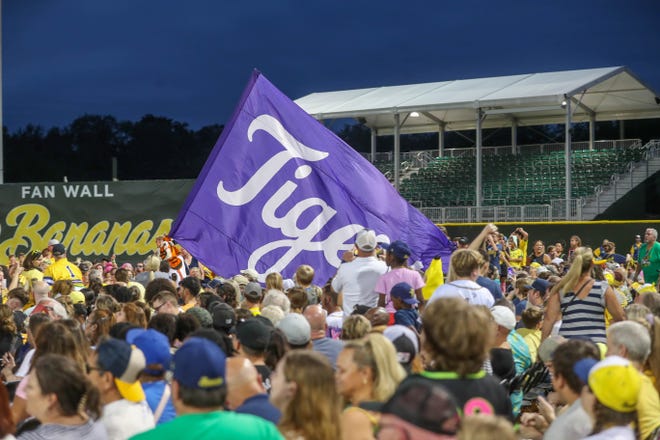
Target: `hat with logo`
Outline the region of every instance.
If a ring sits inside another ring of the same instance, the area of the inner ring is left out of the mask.
[[[240,344],[248,348],[260,351],[265,350],[270,340],[272,332],[272,327],[270,327],[259,318],[255,317],[256,318],[250,318],[237,324],[236,331],[236,335]]]
[[[256,282],[249,282],[245,287],[244,296],[251,301],[254,302],[261,300],[262,296],[262,288],[260,284]]]
[[[52,246],[52,254],[55,256],[60,256],[65,254],[66,253],[66,249],[65,248],[62,244],[58,243]]]
[[[397,239],[388,245],[384,245],[383,249],[392,254],[398,259],[402,260],[406,260],[410,257],[411,251],[407,244]]]
[[[146,329],[136,328],[128,331],[126,335],[126,341],[130,344],[134,345],[142,351],[145,357],[146,364],[145,373],[153,375],[160,375],[169,370],[172,357],[170,350],[170,346],[168,337],[154,329]]]
[[[311,339],[311,328],[309,323],[303,315],[294,313],[289,313],[278,323],[277,328],[281,330],[285,334],[287,341],[290,345],[299,346],[307,344]]]
[[[384,417],[390,415],[421,429],[429,433],[437,434],[438,439],[450,438],[454,439],[458,432],[460,425],[460,417],[456,400],[445,387],[427,379],[412,376],[403,381],[389,400],[380,406],[379,410]],[[369,403],[359,405],[368,409],[376,409]]]
[[[225,303],[215,303],[211,310],[211,314],[213,319],[213,326],[216,330],[220,330],[228,333],[232,332],[236,324],[236,316],[235,312],[232,307]]]
[[[506,306],[495,306],[491,308],[491,313],[496,323],[500,326],[510,330],[514,328],[516,324],[516,320],[514,312]]]
[[[98,367],[104,371],[110,372],[114,377],[115,384],[119,392],[124,399],[134,402],[140,402],[145,400],[145,395],[138,378],[140,374],[144,369],[146,365],[146,361],[145,356],[141,350],[132,346],[126,341],[113,338],[109,338],[98,345],[96,349],[97,361]]]
[[[208,339],[197,337],[189,337],[175,353],[173,359],[173,378],[183,386],[192,389],[211,390],[219,388],[225,384],[225,371],[226,355],[218,345]]]
[[[418,304],[419,302],[415,296],[415,292],[411,285],[405,282],[401,282],[393,286],[390,292],[391,298],[397,298],[401,300],[405,303],[411,305]]]
[[[641,384],[640,372],[626,359],[618,356],[609,356],[599,362],[591,358],[583,359],[574,364],[573,370],[583,383],[588,384],[592,392],[601,404],[615,411],[623,413],[629,413],[636,410]]]
[[[383,335],[390,340],[396,349],[398,362],[407,367],[413,360],[419,351],[419,339],[413,330],[408,327],[401,325],[393,325],[388,327],[383,331]]]
[[[239,273],[245,276],[249,281],[254,282],[258,281],[258,278],[259,274],[253,269],[244,269]]]
[[[357,248],[365,252],[370,252],[374,250],[377,246],[377,242],[376,235],[374,231],[369,229],[364,229],[357,233],[355,244]]]

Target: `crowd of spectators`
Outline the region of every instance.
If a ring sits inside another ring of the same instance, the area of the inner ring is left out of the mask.
[[[114,257],[97,261],[71,261],[64,245],[52,239],[46,249],[11,257],[0,273],[2,300],[0,306],[0,439],[168,439],[195,438],[323,440],[400,439],[629,439],[652,440],[660,438],[660,245],[655,228],[636,237],[628,255],[616,254],[616,245],[608,240],[593,248],[576,237],[549,245],[537,239],[528,250],[529,234],[520,227],[506,236],[491,223],[474,239],[456,238],[449,268],[436,258],[426,270],[410,258],[412,251],[403,240],[378,244],[375,231],[365,229],[356,235],[354,250],[345,253],[335,276],[328,280],[316,280],[313,266],[301,265],[290,280],[272,272],[263,278],[251,268],[229,277],[219,277],[166,237],[158,237],[156,251],[141,262],[119,264]]]

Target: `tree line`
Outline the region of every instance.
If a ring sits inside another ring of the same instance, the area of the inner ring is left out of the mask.
[[[110,115],[83,115],[64,128],[54,127],[48,129],[30,124],[11,133],[3,126],[5,182],[54,182],[66,179],[70,181],[107,181],[113,178],[113,158],[116,158],[118,180],[196,178],[223,130],[223,125],[214,124],[193,131],[186,123],[148,114],[137,121],[120,121]],[[563,142],[564,131],[562,125],[547,125],[538,127],[520,127],[518,131],[518,143]],[[370,151],[370,129],[362,125],[349,123],[336,130],[338,136],[361,153]],[[644,141],[660,137],[660,130],[656,120],[626,121],[625,138],[640,138]],[[401,151],[409,151],[437,148],[438,133],[401,136]],[[448,131],[445,144],[449,147],[474,147],[474,131],[454,132]],[[510,128],[484,130],[484,145],[510,145]],[[596,132],[597,139],[617,139],[619,134],[617,122],[597,123]],[[588,140],[588,124],[575,124],[573,141]],[[378,137],[378,151],[392,151],[393,136]]]

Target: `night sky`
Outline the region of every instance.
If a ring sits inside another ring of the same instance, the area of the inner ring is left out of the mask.
[[[13,132],[31,122],[45,127],[64,126],[83,114],[110,114],[121,120],[136,120],[149,113],[188,123],[193,128],[227,121],[254,67],[294,100],[312,92],[549,71],[626,65],[653,90],[660,94],[660,1],[616,1],[363,1],[328,2],[312,1],[226,1],[118,0],[5,0],[2,4],[3,123]]]

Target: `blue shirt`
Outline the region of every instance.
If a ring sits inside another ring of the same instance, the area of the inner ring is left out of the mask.
[[[327,357],[331,364],[334,370],[336,366],[336,361],[338,356],[340,352],[343,348],[343,342],[339,340],[338,340],[325,337],[321,338],[312,340],[313,346],[313,350],[318,352],[322,354]]]
[[[155,414],[160,402],[165,389],[166,382],[163,380],[160,381],[152,382],[145,382],[141,383],[143,389],[146,397],[147,403],[152,412]],[[160,418],[156,422],[157,425],[170,421],[176,417],[176,413],[170,396],[167,401]]]
[[[269,398],[267,394],[258,394],[245,400],[242,405],[235,409],[235,413],[251,414],[260,417],[277,425],[281,417],[280,411],[270,403]]]
[[[416,310],[412,309],[400,309],[395,312],[394,317],[394,321],[395,325],[402,325],[408,327],[414,327],[419,333],[421,330],[421,323],[419,318],[419,314]]]
[[[495,281],[485,277],[479,276],[476,281],[477,284],[487,289],[492,295],[494,300],[497,301],[503,297],[499,283]]]

